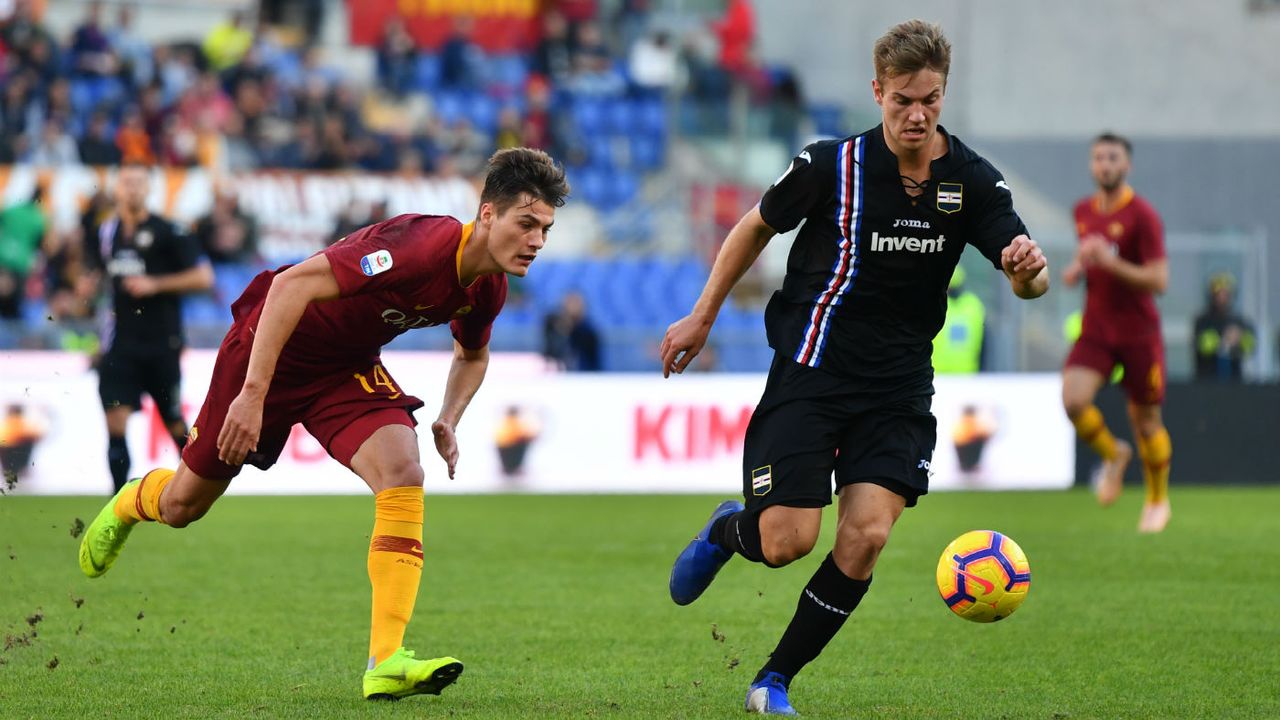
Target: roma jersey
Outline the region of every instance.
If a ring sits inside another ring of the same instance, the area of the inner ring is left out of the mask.
[[[1105,270],[1098,268],[1086,268],[1086,297],[1081,336],[1110,344],[1120,344],[1137,341],[1147,341],[1160,335],[1159,315],[1152,293],[1134,288]],[[1108,212],[1100,212],[1095,196],[1079,200],[1074,209],[1077,233],[1081,242],[1097,234],[1110,243],[1113,253],[1137,266],[1166,257],[1162,224],[1153,207],[1127,186],[1118,206]]]
[[[493,322],[505,302],[508,284],[505,274],[483,275],[464,288],[458,275],[462,251],[471,236],[472,224],[464,225],[452,217],[407,214],[356,231],[321,252],[328,258],[341,293],[337,299],[310,303],[282,352],[278,365],[280,371],[310,374],[316,370],[367,364],[378,357],[382,347],[397,336],[411,329],[449,324],[454,338],[466,349],[480,349],[488,344]],[[232,307],[237,324],[255,330],[271,281],[283,268],[259,274]]]

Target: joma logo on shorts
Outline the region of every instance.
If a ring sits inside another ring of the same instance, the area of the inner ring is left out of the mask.
[[[870,248],[874,251],[899,251],[904,250],[917,253],[934,253],[943,251],[946,239],[944,234],[934,238],[923,238],[900,236],[882,236],[873,231]]]

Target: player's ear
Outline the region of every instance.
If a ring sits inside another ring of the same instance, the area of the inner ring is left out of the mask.
[[[873,78],[871,82],[874,99],[877,105],[882,105],[883,99],[883,89],[876,78]]]
[[[487,227],[491,227],[493,220],[496,215],[496,211],[492,202],[486,202],[481,204],[478,215],[478,218],[481,224]]]

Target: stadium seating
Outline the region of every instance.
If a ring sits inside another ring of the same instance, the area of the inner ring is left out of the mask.
[[[814,124],[815,132],[819,135],[835,137],[841,137],[847,135],[843,115],[843,110],[839,105],[832,103],[813,103],[809,109],[810,117]]]
[[[645,206],[643,189],[649,174],[662,171],[672,142],[667,100],[657,91],[632,86],[615,96],[616,87],[551,85],[551,127],[574,188],[574,199],[595,208],[603,233],[616,252],[628,253],[649,243],[659,230],[650,207]],[[502,330],[494,336],[497,349],[533,350],[540,346],[543,318],[557,307],[566,292],[581,291],[605,338],[606,366],[612,369],[650,369],[654,360],[652,346],[668,324],[689,310],[700,291],[708,269],[700,260],[621,256],[617,258],[543,259],[497,321]],[[416,55],[407,89],[426,98],[432,111],[447,128],[462,120],[492,137],[504,108],[527,109],[532,56],[509,51],[484,56],[475,88],[446,87],[441,55],[423,51]],[[74,70],[64,52],[59,74],[67,79],[72,113],[66,119],[68,133],[80,138],[93,112],[106,111],[108,135],[114,137],[123,115],[141,99],[121,78],[83,75]],[[214,290],[187,298],[183,311],[191,336],[215,343],[231,319],[229,307],[261,267],[229,264],[217,266]],[[287,114],[296,111],[315,79],[324,78],[334,89],[343,84],[342,73],[327,64],[315,65],[300,49],[267,44],[261,54],[262,65],[277,84],[275,91],[292,96],[270,111]],[[720,324],[728,332],[754,332],[760,324],[758,313],[726,308]],[[412,333],[398,341],[397,347],[448,349],[448,334]],[[33,297],[27,303],[22,324],[33,333],[48,324],[44,299]],[[351,167],[389,169],[395,160],[371,154],[348,160]],[[725,367],[762,367],[754,358],[739,358],[730,351],[722,360]],[[183,86],[164,85],[164,104],[172,105],[180,100]],[[178,162],[167,157],[162,137],[152,137],[153,149],[162,162]],[[257,160],[265,167],[279,158],[274,149]],[[626,79],[627,65],[619,60],[614,69]],[[0,346],[11,347],[20,340],[0,339]],[[838,109],[818,109],[833,118]]]

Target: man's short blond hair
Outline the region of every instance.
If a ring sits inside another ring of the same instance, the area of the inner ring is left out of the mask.
[[[883,83],[886,79],[903,74],[910,74],[926,69],[941,73],[945,87],[951,60],[951,46],[939,25],[914,18],[894,26],[875,42],[873,56],[876,79]]]

